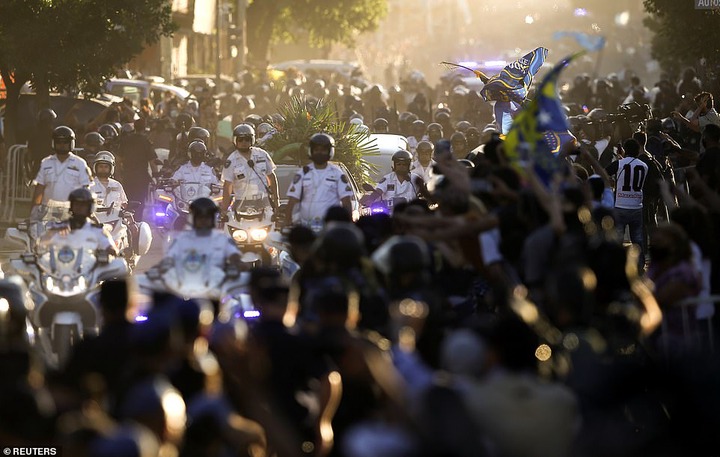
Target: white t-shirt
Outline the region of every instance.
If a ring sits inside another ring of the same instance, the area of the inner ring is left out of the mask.
[[[275,171],[276,166],[266,151],[256,147],[251,147],[250,152],[250,158],[254,163],[254,167],[249,167],[247,159],[237,150],[230,155],[225,163],[222,175],[222,180],[226,182],[232,182],[235,200],[254,199],[268,198],[266,189],[267,181],[263,182],[270,175]]]
[[[710,124],[713,124],[720,127],[720,117],[715,109],[711,107],[705,114],[698,117],[698,124],[701,130],[706,126]],[[686,118],[691,119],[695,112],[691,110],[687,112]]]
[[[212,168],[203,162],[195,168],[189,161],[178,168],[172,177],[172,180],[196,183],[207,184],[219,184],[219,181],[215,175]]]
[[[639,209],[643,207],[643,189],[648,172],[648,167],[642,160],[632,157],[626,157],[618,160],[618,165],[615,196],[615,207],[623,209]]]
[[[74,190],[83,187],[88,187],[91,182],[91,177],[90,170],[85,160],[71,152],[67,158],[63,163],[58,159],[56,155],[47,156],[41,161],[40,168],[34,182],[45,186],[42,203],[46,205],[49,200],[53,200],[62,202],[67,201],[70,193]]]
[[[394,171],[384,176],[377,184],[376,189],[382,191],[382,200],[389,200],[395,198],[404,198],[408,201],[411,201],[417,198],[418,192],[422,185],[422,178],[416,173],[410,173],[410,179],[400,182],[400,181]]]
[[[203,258],[203,256],[209,256],[209,264],[219,268],[224,268],[225,260],[234,254],[241,254],[232,239],[223,232],[214,229],[209,236],[198,236],[194,230],[180,232],[174,239],[167,250],[166,257],[174,259],[176,265],[192,261],[197,261]]]
[[[325,169],[316,169],[314,164],[309,164],[298,171],[294,177],[287,194],[288,198],[296,198],[299,202],[300,223],[310,224],[314,220],[323,220],[328,209],[333,206],[340,206],[343,198],[354,196],[353,191],[348,178],[339,166],[329,162]]]
[[[112,178],[108,178],[108,182],[107,186],[101,183],[99,179],[94,180],[93,184],[90,186],[90,190],[95,194],[96,207],[109,207],[113,205],[116,207],[120,207],[128,202],[128,199],[121,183]]]

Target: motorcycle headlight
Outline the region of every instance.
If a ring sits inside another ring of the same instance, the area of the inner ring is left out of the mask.
[[[262,228],[256,228],[251,230],[250,231],[250,236],[253,241],[260,242],[265,240],[268,234],[266,229]]]
[[[239,229],[240,230],[235,230],[232,234],[233,239],[237,242],[241,243],[247,241],[248,237],[248,235],[246,231]]]

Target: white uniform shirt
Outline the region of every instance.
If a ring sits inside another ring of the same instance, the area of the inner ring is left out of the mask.
[[[70,153],[68,157],[64,162],[60,162],[56,155],[52,155],[45,158],[41,161],[40,168],[34,182],[45,186],[42,203],[46,205],[49,200],[62,201],[67,201],[70,193],[74,190],[83,187],[88,187],[91,182],[91,175],[86,161],[77,155]]]
[[[418,139],[413,136],[410,136],[406,137],[408,143],[408,147],[409,153],[410,151],[413,156],[413,158],[416,158],[416,153],[417,145],[418,145],[420,141],[427,141],[429,140],[427,135],[425,135]]]
[[[639,209],[643,207],[643,189],[648,172],[648,167],[642,160],[632,157],[626,157],[618,160],[618,165],[615,196],[615,207],[623,209]]]
[[[191,164],[191,162],[187,162],[178,168],[171,178],[174,180],[194,183],[209,184],[214,184],[218,185],[219,181],[215,175],[212,168],[206,164],[202,163],[196,167]]]
[[[341,200],[345,197],[353,197],[352,188],[347,177],[340,167],[332,163],[328,163],[326,169],[316,169],[314,164],[309,164],[295,174],[286,196],[299,200],[300,222],[307,224],[324,219],[327,211],[330,207],[341,205]]]
[[[234,197],[236,201],[247,199],[258,199],[268,197],[266,187],[268,185],[266,176],[270,175],[275,171],[276,167],[269,155],[265,150],[255,147],[251,147],[250,151],[251,155],[250,158],[254,163],[254,168],[248,167],[248,160],[243,157],[240,152],[236,150],[230,155],[225,163],[222,175],[222,180],[226,182],[232,182]]]
[[[65,234],[60,231],[51,230],[44,235],[41,244],[49,246],[69,245],[75,248],[82,247],[83,249],[96,250],[105,250],[110,247],[117,248],[111,237],[110,232],[104,227],[98,227],[94,225],[88,220],[82,228],[72,230]]]
[[[180,265],[186,262],[197,261],[208,255],[210,265],[220,268],[224,268],[226,259],[234,254],[241,254],[232,239],[223,232],[214,229],[209,236],[198,236],[194,230],[180,232],[174,239],[167,250],[166,257],[174,259],[176,265]]]
[[[433,167],[436,163],[432,158],[430,162],[427,167],[423,167],[418,160],[414,160],[411,165],[410,170],[411,172],[416,174],[423,178],[424,182],[428,183],[432,181],[434,176]]]
[[[93,184],[90,186],[90,190],[94,193],[96,200],[96,207],[109,207],[113,205],[117,208],[127,203],[128,199],[121,183],[113,178],[109,178],[107,186],[101,183],[99,179],[94,180]]]
[[[410,179],[400,182],[400,181],[394,171],[384,176],[378,183],[376,190],[382,191],[382,200],[389,200],[395,198],[405,198],[407,201],[411,201],[417,198],[418,192],[422,185],[420,181],[422,179],[417,173],[410,173]]]

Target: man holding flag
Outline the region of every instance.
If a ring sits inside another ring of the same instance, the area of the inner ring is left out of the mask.
[[[495,120],[502,134],[507,134],[510,130],[515,115],[519,112],[526,97],[534,76],[544,63],[549,49],[543,47],[539,47],[523,57],[508,65],[498,74],[489,78],[480,72],[476,73],[485,84],[480,93],[486,101],[495,101],[494,110]]]
[[[517,115],[505,140],[505,148],[508,159],[515,169],[523,173],[521,161],[533,160],[535,166],[535,170],[541,180],[548,184],[552,176],[560,167],[559,160],[553,155],[562,139],[554,137],[555,132],[563,132],[568,130],[567,120],[557,94],[557,84],[560,73],[571,61],[582,54],[582,52],[568,57],[557,64],[543,80],[538,88],[536,97],[521,111]]]

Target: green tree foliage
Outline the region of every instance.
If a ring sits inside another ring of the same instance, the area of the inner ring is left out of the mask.
[[[30,81],[36,90],[39,106],[49,106],[49,88],[79,90],[93,92],[98,90],[104,78],[114,75],[120,67],[141,52],[143,48],[158,41],[161,35],[170,35],[174,30],[171,15],[171,3],[166,0],[145,0],[129,2],[125,0],[1,0],[0,8],[0,73],[8,86],[7,117],[14,121],[14,106],[23,84]]]
[[[295,31],[304,30],[309,34],[311,45],[319,47],[338,42],[353,45],[355,37],[358,33],[375,30],[378,26],[379,22],[387,13],[387,0],[251,0],[247,10],[247,37],[250,60],[254,62],[266,62],[269,47],[272,42],[283,40],[288,41],[293,40]]]
[[[689,65],[696,65],[700,59],[705,59],[708,66],[714,68],[720,65],[720,12],[711,10],[698,10],[694,8],[694,2],[673,0],[644,0],[644,7],[649,16],[644,20],[644,24],[655,34],[653,39],[652,48],[653,57],[659,61],[663,69],[675,73],[681,71],[682,67]]]
[[[289,102],[280,108],[280,114],[284,117],[281,123],[274,122],[273,126],[278,132],[262,146],[272,155],[274,162],[283,164],[306,165],[309,161],[307,153],[308,141],[313,134],[323,132],[330,134],[336,140],[335,156],[333,160],[343,162],[358,183],[370,182],[369,178],[373,165],[365,160],[367,156],[377,154],[377,147],[366,133],[358,132],[353,125],[338,121],[336,113],[330,104],[323,99],[316,102],[309,102],[303,97],[293,97]]]

